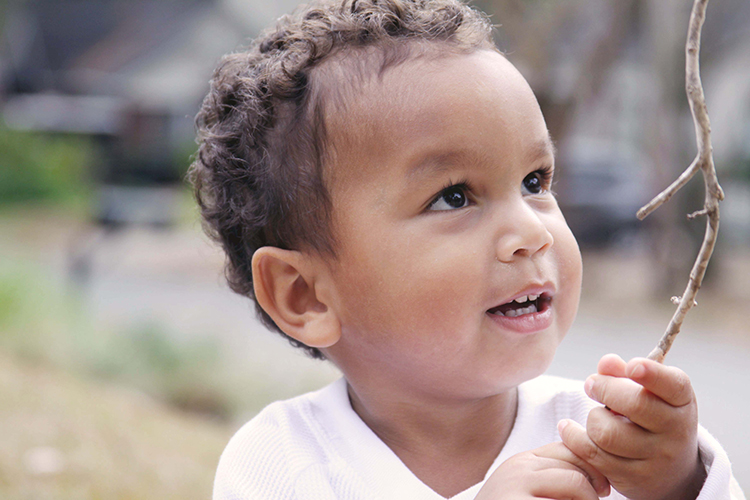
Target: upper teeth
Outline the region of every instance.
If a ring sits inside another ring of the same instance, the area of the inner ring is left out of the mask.
[[[537,299],[539,295],[535,295],[531,294],[527,296],[522,296],[515,299],[514,300],[515,302],[520,303],[524,303],[528,301],[533,301]]]

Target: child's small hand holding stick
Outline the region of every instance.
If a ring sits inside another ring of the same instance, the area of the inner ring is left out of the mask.
[[[696,399],[688,376],[680,370],[643,358],[636,358],[627,363],[614,354],[602,357],[598,367],[598,374],[590,376],[586,381],[585,390],[590,397],[607,406],[592,410],[588,418],[586,429],[568,419],[561,422],[559,428],[564,443],[572,452],[604,474],[615,489],[630,499],[696,499],[706,476],[699,454],[697,439],[697,408]]]

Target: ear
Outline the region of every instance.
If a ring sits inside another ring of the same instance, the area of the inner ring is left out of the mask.
[[[329,347],[337,342],[341,335],[340,323],[329,301],[328,279],[324,264],[300,252],[272,247],[262,247],[254,253],[252,261],[252,271],[255,296],[259,304],[285,334],[311,347],[318,348]]]

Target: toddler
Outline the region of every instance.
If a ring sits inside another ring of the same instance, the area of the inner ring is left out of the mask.
[[[554,171],[554,147],[535,97],[523,77],[493,45],[488,18],[457,0],[335,0],[304,7],[255,40],[248,49],[223,58],[197,119],[200,148],[190,172],[207,230],[227,251],[227,276],[234,291],[254,299],[263,322],[314,357],[336,364],[344,378],[319,391],[270,405],[238,432],[222,454],[214,486],[214,499],[597,499],[743,499],[723,449],[697,422],[696,402],[688,377],[680,370],[643,359],[625,360],[608,355],[584,384],[542,375],[576,316],[581,286],[581,260],[578,248],[550,189]]]

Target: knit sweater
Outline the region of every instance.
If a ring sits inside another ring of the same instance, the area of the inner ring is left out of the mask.
[[[380,500],[446,500],[417,478],[359,417],[349,403],[345,379],[341,379],[318,391],[271,404],[238,431],[222,454],[215,479],[213,495],[214,500]],[[559,440],[556,423],[565,417],[585,425],[588,412],[598,404],[586,396],[579,382],[544,375],[519,386],[517,417],[506,444],[485,476],[485,481],[498,466],[513,455]],[[730,463],[725,452],[714,438],[702,426],[699,430],[699,444],[708,475],[698,500],[744,500],[744,496],[732,475]],[[483,485],[483,481],[454,496],[452,500],[468,500],[474,498]],[[608,499],[617,500],[625,498],[614,490]]]

